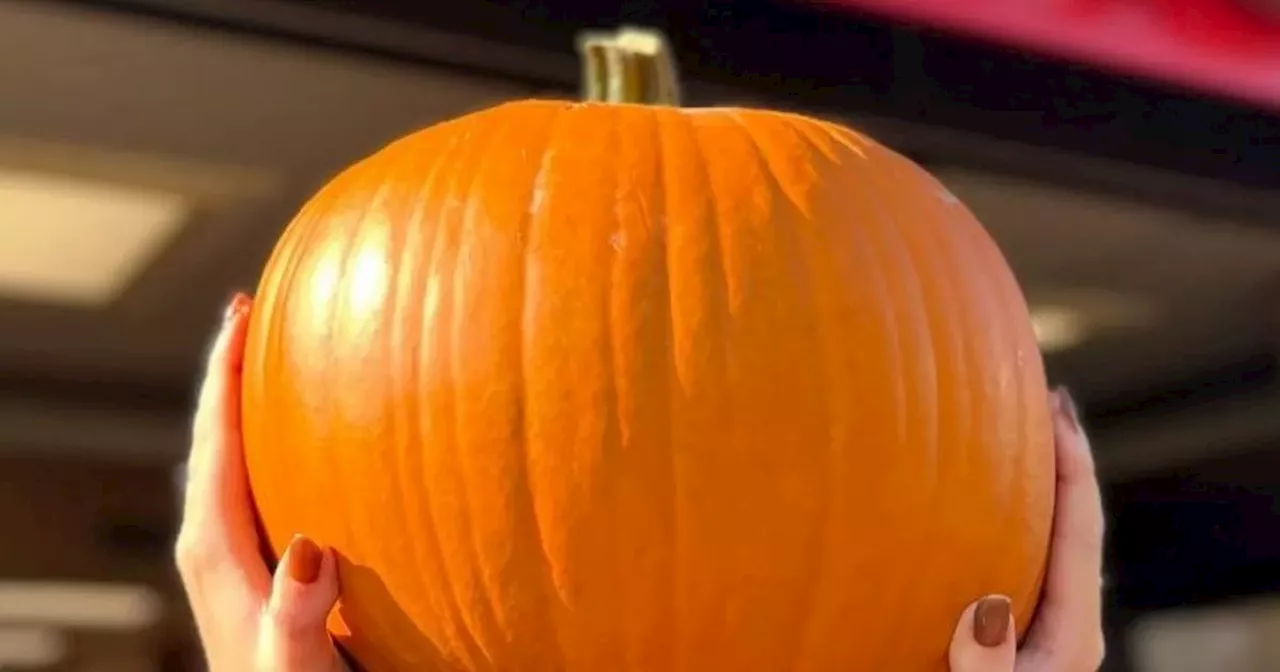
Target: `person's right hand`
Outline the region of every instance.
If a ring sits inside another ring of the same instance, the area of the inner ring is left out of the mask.
[[[1018,651],[1008,599],[995,595],[979,601],[966,610],[955,632],[950,652],[951,672],[1097,672],[1106,654],[1101,614],[1103,519],[1101,499],[1089,442],[1081,428],[1071,398],[1062,390],[1051,395],[1057,460],[1057,496],[1049,562],[1042,600],[1022,650]]]

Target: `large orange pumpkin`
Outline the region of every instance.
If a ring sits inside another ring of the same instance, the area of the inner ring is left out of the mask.
[[[523,672],[909,672],[942,670],[955,621],[968,603],[990,592],[1011,595],[1020,627],[1034,611],[1047,551],[1055,477],[1043,368],[1023,297],[1002,255],[969,211],[921,168],[853,130],[795,114],[749,109],[690,109],[625,101],[670,102],[675,90],[658,41],[626,37],[589,43],[592,102],[515,101],[411,134],[345,171],[317,194],[284,233],[259,285],[244,368],[243,429],[253,490],[271,547],[279,554],[295,532],[337,549],[343,597],[331,623],[336,639],[370,672],[437,670]]]

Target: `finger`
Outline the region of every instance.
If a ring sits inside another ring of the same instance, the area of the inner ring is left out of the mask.
[[[949,653],[950,672],[1012,672],[1015,663],[1016,637],[1009,598],[1001,596],[989,596],[974,603],[965,610],[954,633]]]
[[[323,550],[312,540],[298,535],[289,545],[275,574],[258,652],[259,669],[274,672],[335,672],[343,669],[343,664],[330,640],[326,627],[326,620],[338,597],[339,592],[335,558],[331,551]]]
[[[192,447],[187,466],[188,476],[178,548],[180,568],[189,591],[213,583],[217,593],[256,601],[258,610],[268,594],[270,576],[258,555],[258,543],[240,439],[240,374],[250,303],[247,297],[238,294],[227,309],[225,320],[210,352],[193,428]]]
[[[1102,604],[1101,589],[1104,522],[1100,492],[1089,442],[1081,428],[1074,403],[1065,390],[1058,390],[1052,396],[1057,462],[1057,490],[1051,550],[1042,601],[1024,649],[1023,659],[1030,661],[1045,659],[1055,660],[1069,656],[1073,660],[1102,660]]]

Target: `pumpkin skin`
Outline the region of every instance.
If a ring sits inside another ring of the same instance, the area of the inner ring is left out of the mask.
[[[917,165],[851,130],[802,116],[760,110],[527,101],[502,105],[409,135],[342,173],[309,202],[286,230],[263,274],[250,327],[243,378],[243,433],[251,485],[270,546],[278,555],[297,532],[337,551],[343,598],[330,623],[336,639],[370,672],[433,670],[525,672],[801,672],[945,670],[949,637],[965,605],[988,593],[1009,594],[1021,634],[1036,605],[1048,549],[1054,494],[1054,453],[1044,374],[1025,301],[1002,255],[971,213]]]

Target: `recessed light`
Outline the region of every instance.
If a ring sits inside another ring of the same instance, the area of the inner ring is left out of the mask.
[[[80,582],[32,582],[10,581],[0,583],[0,622],[17,623],[79,629],[116,631],[144,629],[158,623],[163,614],[163,600],[153,589],[146,585]]]
[[[0,626],[0,669],[7,670],[11,668],[44,668],[56,665],[64,660],[70,648],[65,633],[51,628],[20,626]]]
[[[0,167],[0,295],[10,298],[97,308],[113,301],[177,233],[190,214],[190,205],[182,194],[55,173]]]

